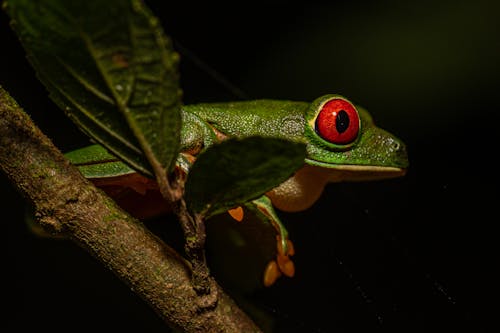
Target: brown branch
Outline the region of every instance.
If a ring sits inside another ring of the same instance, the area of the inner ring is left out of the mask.
[[[38,128],[10,96],[0,87],[0,168],[19,191],[35,208],[38,219],[44,228],[53,232],[61,232],[94,256],[126,283],[139,295],[171,326],[186,332],[261,332],[258,328],[216,284],[219,300],[214,307],[200,308],[200,298],[191,285],[190,269],[184,259],[149,231],[139,222],[120,209],[113,201],[90,183],[66,160],[62,154]]]

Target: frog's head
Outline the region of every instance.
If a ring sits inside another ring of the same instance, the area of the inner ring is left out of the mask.
[[[305,134],[308,142],[306,163],[311,165],[332,170],[330,181],[355,180],[367,180],[397,177],[404,175],[408,164],[407,152],[403,142],[388,132],[375,126],[369,113],[361,108],[354,105],[344,97],[337,95],[325,95],[315,100],[306,113]]]

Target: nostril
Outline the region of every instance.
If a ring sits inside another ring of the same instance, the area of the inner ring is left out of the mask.
[[[399,141],[395,140],[391,143],[390,147],[392,152],[396,153],[401,156],[406,156],[407,152],[406,153],[406,148],[405,144]]]
[[[397,152],[403,149],[402,145],[399,141],[394,139],[395,138],[390,138],[388,142],[388,149],[393,152]]]
[[[396,150],[398,154],[399,155],[405,158],[407,158],[408,154],[406,145],[405,144],[400,142],[397,146],[398,146],[398,149]]]

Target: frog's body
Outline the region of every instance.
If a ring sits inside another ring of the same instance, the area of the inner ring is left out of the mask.
[[[329,150],[308,141],[304,134],[306,123],[306,117],[310,104],[303,102],[267,100],[258,100],[240,102],[209,104],[200,104],[183,107],[184,120],[187,114],[198,116],[198,126],[210,125],[219,136],[246,137],[253,135],[284,138],[293,141],[308,142],[308,156],[303,169],[299,170],[295,176],[269,193],[274,206],[284,211],[299,211],[310,207],[320,196],[325,184],[329,182],[370,180],[395,177],[402,175],[407,164],[406,151],[403,143],[389,133],[375,126],[368,112],[358,107],[361,123],[360,143],[347,149]],[[183,145],[185,150],[199,145],[202,140],[201,131],[196,131],[201,134],[196,138],[192,137],[193,130],[187,131],[183,130]],[[187,124],[192,129],[193,123]],[[371,141],[377,144],[371,146]]]
[[[258,213],[263,220],[271,221],[278,231],[278,270],[274,260],[266,271],[265,284],[269,285],[282,273],[293,276],[293,265],[289,259],[291,244],[287,239],[287,232],[274,211],[273,206],[285,211],[300,211],[308,208],[319,198],[325,185],[329,182],[371,180],[395,177],[403,175],[408,162],[404,144],[391,134],[375,126],[370,115],[364,110],[355,106],[340,95],[327,95],[317,99],[312,103],[289,101],[263,100],[187,105],[182,107],[181,153],[177,165],[187,173],[198,154],[208,147],[229,137],[244,137],[257,136],[282,138],[307,143],[307,157],[302,168],[291,178],[262,197],[250,202],[246,206]],[[108,153],[101,147],[96,145],[68,153],[67,157],[80,168],[83,174],[101,186],[128,187],[143,195],[149,189],[155,189],[155,183],[138,176],[133,170]]]
[[[213,103],[189,105],[183,107],[183,112],[195,115],[210,125],[218,131],[230,137],[246,137],[254,135],[261,136],[282,138],[293,141],[304,141],[304,117],[310,103],[290,101],[264,100],[255,100],[253,101],[246,101],[223,103]]]

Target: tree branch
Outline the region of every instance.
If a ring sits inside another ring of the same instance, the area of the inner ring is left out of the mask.
[[[75,167],[71,165],[51,142],[33,123],[29,117],[0,85],[0,167],[21,194],[34,206],[38,220],[45,229],[55,233],[63,233],[95,257],[127,284],[149,304],[169,325],[186,332],[261,332],[258,328],[217,285],[218,303],[212,308],[200,308],[200,299],[191,284],[191,271],[186,261],[157,237],[147,230],[142,224],[120,209],[113,201],[84,178]]]

